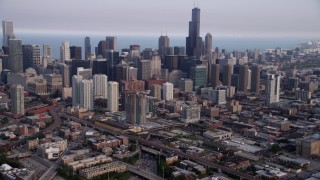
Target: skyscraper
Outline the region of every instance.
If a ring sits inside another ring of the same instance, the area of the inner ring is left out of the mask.
[[[197,88],[205,87],[207,82],[207,76],[206,72],[207,70],[205,65],[198,65],[194,67],[191,67],[190,70],[190,79],[193,81],[194,89],[195,90],[199,89]]]
[[[186,54],[185,51],[185,47],[183,46],[174,46],[174,55],[185,55]]]
[[[212,46],[213,46],[212,41],[212,35],[209,33],[207,33],[205,37],[205,46],[204,44],[205,48],[204,46],[205,52],[204,51],[205,55],[210,54],[212,54],[213,49]]]
[[[161,60],[159,56],[152,56],[151,60],[150,61],[150,68],[151,78],[152,76],[159,77],[161,76]]]
[[[80,83],[80,107],[84,109],[91,110],[93,110],[93,84],[92,80],[82,80]]]
[[[270,74],[268,74],[266,88],[266,105],[268,105],[279,102],[280,94],[280,75]]]
[[[149,80],[151,77],[151,71],[150,64],[151,66],[150,60],[140,60],[138,63],[138,80]]]
[[[83,57],[87,60],[89,57],[91,53],[91,48],[90,37],[85,37],[84,42],[85,57]]]
[[[245,93],[247,92],[248,84],[248,66],[246,65],[240,65],[239,72],[239,82],[238,91],[243,91]]]
[[[115,66],[117,65],[120,60],[119,56],[119,52],[112,50],[107,50],[106,54],[108,75],[109,80],[114,81],[115,79]]]
[[[260,93],[260,74],[261,70],[259,66],[258,65],[254,65],[252,68],[251,84],[251,92],[258,94]]]
[[[15,115],[23,115],[25,114],[24,103],[24,87],[20,85],[13,85],[15,86],[11,87],[11,113]]]
[[[82,58],[82,54],[81,47],[77,46],[71,46],[70,49],[70,59],[72,59],[81,60]]]
[[[223,85],[226,86],[231,86],[231,81],[232,73],[233,65],[231,64],[227,64],[223,66]]]
[[[117,51],[117,37],[115,36],[107,36],[106,39],[106,49],[109,50]]]
[[[143,94],[139,94],[135,92],[128,92],[130,93],[126,93],[125,98],[126,104],[125,102],[126,117],[127,121],[130,121],[134,126],[139,125],[137,126],[144,124],[146,120],[147,101],[146,96]]]
[[[108,77],[106,75],[102,74],[97,74],[93,76],[93,81],[94,85],[93,83],[94,95],[94,99],[98,99],[99,98],[103,99],[107,99],[107,95],[108,93],[107,89]]]
[[[64,41],[60,47],[60,58],[61,62],[69,61],[71,59],[70,56],[70,50],[69,41]]]
[[[193,9],[192,10],[192,19],[189,23],[189,35],[190,36],[186,37],[186,52],[188,56],[194,56],[197,58],[199,58],[202,54],[202,46],[203,42],[201,37],[200,36],[200,9],[196,7]]]
[[[212,86],[214,89],[218,87],[220,84],[219,76],[220,74],[220,69],[219,64],[212,64],[211,67],[211,77],[212,75],[211,82]]]
[[[52,54],[50,45],[46,44],[44,44],[43,47],[43,56],[49,58],[51,58]]]
[[[4,20],[3,22],[2,20],[3,36],[3,46],[4,46],[8,47],[9,45],[9,39],[12,39],[10,38],[14,39],[15,37],[14,38],[13,26],[13,22],[8,20]]]
[[[23,63],[23,68],[24,72],[27,68],[29,68],[33,66],[32,57],[33,56],[32,49],[33,49],[32,45],[26,44],[28,45],[22,45]]]
[[[83,77],[81,76],[74,75],[72,78],[72,105],[73,107],[77,107],[80,106],[80,84],[83,79]]]
[[[161,35],[159,38],[158,45],[158,51],[160,56],[164,56],[165,52],[165,48],[170,46],[170,41],[168,36],[167,35],[165,36]]]
[[[153,84],[150,89],[151,93],[150,91],[150,95],[154,97],[159,100],[161,100],[161,85],[155,84]]]
[[[41,57],[40,53],[41,49],[40,51],[40,47],[39,45],[36,45],[32,46],[32,66],[33,68],[38,67],[41,65]]]
[[[21,40],[13,39],[9,39],[9,67],[11,71],[15,73],[22,72],[23,72],[23,57],[22,46],[22,42]]]
[[[172,100],[173,98],[173,89],[174,87],[172,83],[166,82],[165,84],[164,82],[162,89],[163,87],[163,92],[162,90],[163,96],[162,94],[163,99],[169,101],[167,100]]]
[[[109,81],[108,84],[108,99],[107,97],[108,101],[107,100],[108,107],[108,111],[113,112],[117,112],[119,108],[119,85],[118,83],[113,81]]]

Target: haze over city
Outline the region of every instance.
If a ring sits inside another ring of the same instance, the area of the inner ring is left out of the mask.
[[[20,0],[1,0],[0,5],[0,18],[14,20],[16,33],[38,33],[85,34],[91,35],[96,34],[125,35],[147,35],[158,36],[161,32],[173,35],[185,36],[188,25],[186,22],[190,17],[189,11],[194,5],[194,0],[140,0],[136,1],[128,0],[97,0],[93,1],[79,0],[57,0],[53,1],[31,0],[22,4]],[[201,8],[201,36],[210,31],[215,36],[252,37],[320,37],[320,23],[315,22],[320,15],[320,1],[316,0],[248,0],[199,0],[198,6]]]

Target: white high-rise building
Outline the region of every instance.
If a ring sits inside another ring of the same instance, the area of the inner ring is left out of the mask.
[[[50,45],[46,44],[44,44],[43,47],[43,57],[51,58],[51,52],[52,54],[51,49]]]
[[[280,96],[280,75],[273,74],[269,74],[268,76],[266,90],[266,105],[268,105],[279,102]]]
[[[119,101],[119,85],[118,83],[113,81],[110,81],[106,84],[108,84],[108,98],[107,96],[108,102],[107,100],[108,107],[108,111],[112,112],[116,112],[118,111]]]
[[[219,89],[215,89],[213,90],[209,90],[208,93],[210,100],[215,104],[221,105],[226,104],[226,90]]]
[[[174,87],[172,83],[167,82],[163,84],[163,99],[166,100],[172,100],[173,98],[173,89]]]
[[[13,85],[15,86],[11,87],[11,113],[15,115],[23,115],[25,114],[24,101],[24,87],[20,85]]]
[[[9,44],[9,39],[14,38],[16,37],[14,37],[13,26],[13,22],[8,20],[4,20],[3,22],[2,20],[3,36],[3,46],[7,46],[8,48]]]
[[[60,47],[60,58],[61,62],[69,61],[70,59],[70,48],[69,41],[64,41]]]
[[[83,79],[83,77],[81,76],[74,75],[72,78],[72,106],[75,107],[79,107],[80,105],[80,83]]]
[[[91,80],[82,80],[80,83],[80,108],[83,108],[89,110],[93,110],[93,81]]]
[[[152,59],[150,60],[151,72],[151,76],[160,77],[161,75],[161,61],[160,56],[152,56]]]
[[[107,89],[108,77],[106,75],[102,74],[97,74],[93,76],[93,83],[94,95],[94,99],[100,99],[98,98],[107,99],[108,97],[108,87]]]

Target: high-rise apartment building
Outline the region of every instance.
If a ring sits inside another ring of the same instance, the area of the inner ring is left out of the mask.
[[[43,57],[51,58],[52,56],[52,51],[50,45],[46,44],[44,44],[43,47]]]
[[[160,77],[161,75],[161,61],[160,56],[152,56],[151,60],[150,61],[150,69],[151,77],[155,76],[156,77]]]
[[[13,39],[9,39],[9,67],[11,71],[15,73],[22,72],[23,72],[23,55],[22,46],[22,42],[21,40]]]
[[[226,90],[216,89],[212,90],[209,90],[208,93],[209,96],[211,101],[215,104],[220,105],[226,104]]]
[[[80,105],[80,84],[83,79],[83,77],[81,76],[74,75],[72,78],[72,106],[75,107],[79,107]]]
[[[268,105],[279,102],[280,96],[280,75],[276,74],[268,74],[266,88],[266,104]]]
[[[245,93],[247,92],[248,86],[248,66],[246,65],[240,65],[239,72],[239,82],[238,91],[243,91]]]
[[[108,102],[108,111],[113,112],[117,112],[119,108],[119,85],[118,83],[113,81],[109,81],[108,84],[108,98],[107,96]]]
[[[259,66],[258,65],[254,65],[251,70],[252,70],[251,81],[251,92],[258,94],[260,93],[260,74],[261,70]]]
[[[107,92],[108,88],[107,90],[108,77],[106,75],[102,74],[97,74],[93,76],[93,83],[94,95],[94,99],[98,99],[99,98],[103,99],[107,99],[108,91]]]
[[[137,93],[135,92],[129,92],[124,95],[126,96],[125,98],[126,104],[125,102],[126,117],[127,121],[129,121],[135,126],[139,126],[145,123],[146,121],[146,120],[147,100],[146,95]]]
[[[218,87],[220,84],[219,75],[220,77],[220,69],[219,64],[212,64],[211,67],[211,82],[212,86],[214,89]]]
[[[82,80],[80,83],[80,94],[80,108],[81,108],[89,110],[93,110],[93,84],[92,80]]]
[[[70,56],[70,48],[69,41],[64,41],[60,47],[60,58],[61,62],[69,61],[71,59]]]
[[[24,87],[20,85],[13,85],[15,86],[11,87],[11,113],[15,115],[23,115],[25,114],[24,101]]]
[[[150,89],[150,94],[151,96],[157,98],[155,99],[161,100],[161,85],[155,84],[153,84]]]
[[[90,37],[85,37],[84,42],[84,52],[85,50],[84,54],[85,56],[83,57],[87,60],[89,57],[91,53],[91,48]]]
[[[231,64],[227,64],[223,66],[223,85],[226,86],[231,86],[231,81],[233,65]]]
[[[200,36],[200,9],[196,7],[193,9],[192,10],[192,19],[189,23],[189,35],[186,39],[186,48],[187,56],[194,56],[197,58],[199,58],[202,54],[202,46],[203,42],[201,37]]]
[[[213,48],[212,49],[213,44],[212,35],[209,33],[207,33],[205,37],[204,51],[205,55],[210,54],[212,54]]]
[[[172,83],[167,82],[165,83],[164,83],[162,88],[163,96],[162,94],[163,99],[169,101],[167,100],[172,100],[173,98],[173,89],[174,87]]]
[[[4,46],[8,47],[9,45],[9,39],[14,39],[15,37],[14,38],[13,26],[13,22],[9,20],[4,20],[3,22],[2,20],[3,36],[3,46]]]

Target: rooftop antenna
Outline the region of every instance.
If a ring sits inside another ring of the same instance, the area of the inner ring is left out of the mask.
[[[196,0],[194,0],[194,7],[196,7]]]
[[[161,37],[162,35],[162,29],[161,31]]]
[[[167,35],[167,29],[166,31],[166,37]]]

